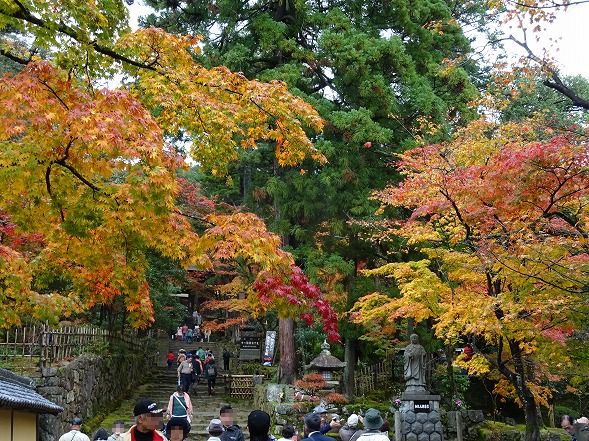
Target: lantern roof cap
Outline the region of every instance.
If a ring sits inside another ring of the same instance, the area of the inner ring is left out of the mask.
[[[322,350],[320,354],[314,359],[310,362],[309,367],[313,368],[326,369],[341,369],[345,367],[347,363],[341,361],[330,353],[330,345],[325,340],[321,346]]]

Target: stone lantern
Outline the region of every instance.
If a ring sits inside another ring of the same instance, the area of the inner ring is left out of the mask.
[[[308,370],[315,371],[321,374],[329,386],[334,387],[339,386],[338,372],[344,369],[347,363],[341,361],[330,353],[330,345],[325,341],[321,346],[322,350],[320,354],[314,359],[310,363],[307,367]]]

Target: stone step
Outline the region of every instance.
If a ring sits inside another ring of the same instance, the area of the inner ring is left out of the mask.
[[[175,391],[177,382],[177,374],[174,368],[169,370],[165,367],[156,368],[148,383],[138,388],[133,395],[121,403],[120,407],[103,420],[103,427],[109,427],[115,419],[124,419],[127,428],[133,424],[132,409],[135,401],[140,397],[148,397],[154,399],[161,407],[166,408],[171,394]],[[225,391],[224,383],[218,379],[217,386],[217,395],[208,396],[206,381],[201,382],[195,389],[196,393],[190,393],[194,409],[191,432],[188,438],[190,440],[206,441],[208,437],[206,430],[211,419],[218,418],[221,405],[225,402],[223,398]],[[235,423],[240,425],[244,431],[244,436],[249,439],[248,433],[245,429],[248,415],[252,408],[251,402],[243,402],[232,403]]]

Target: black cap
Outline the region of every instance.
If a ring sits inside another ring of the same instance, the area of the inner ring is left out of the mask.
[[[83,421],[82,419],[78,417],[75,417],[70,421],[71,425],[80,425],[84,422]]]
[[[134,408],[134,416],[137,416],[150,413],[155,415],[164,413],[164,410],[160,408],[154,400],[148,399],[141,399],[137,401],[137,402]]]

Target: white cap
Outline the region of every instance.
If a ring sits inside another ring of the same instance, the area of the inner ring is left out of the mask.
[[[349,416],[347,420],[347,425],[351,427],[357,427],[359,420],[358,415],[354,414],[353,414]]]

